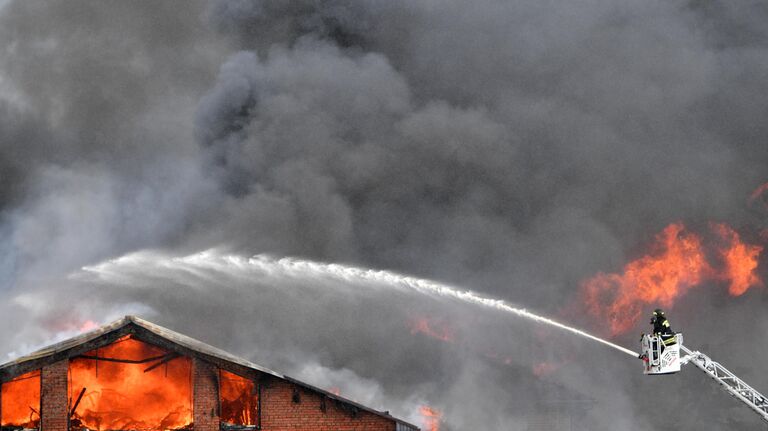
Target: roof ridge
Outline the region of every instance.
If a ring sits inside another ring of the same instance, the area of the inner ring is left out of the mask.
[[[141,318],[135,315],[126,315],[121,318],[92,330],[50,345],[0,365],[0,378],[33,365],[37,366],[48,358],[54,361],[60,360],[83,353],[78,351],[86,348],[91,349],[88,344],[103,337],[120,332],[124,328],[130,325],[140,328],[176,346],[177,349],[196,353],[209,360],[221,361],[263,373],[304,387],[313,391],[321,393],[325,396],[370,412],[377,415],[387,417],[397,422],[410,425],[406,422],[392,416],[388,413],[376,410],[330,392],[272,370],[230,353],[222,349]],[[142,334],[126,331],[127,335],[132,333],[142,339]]]

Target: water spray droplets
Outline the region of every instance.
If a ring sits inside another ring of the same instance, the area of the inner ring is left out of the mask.
[[[368,269],[338,264],[330,264],[288,257],[278,258],[262,254],[247,258],[232,254],[227,254],[214,249],[181,257],[165,257],[156,253],[144,252],[136,253],[96,265],[81,268],[83,273],[95,275],[105,281],[118,281],[124,271],[138,270],[142,271],[152,267],[163,267],[167,269],[176,269],[190,273],[198,273],[203,269],[231,277],[289,277],[297,279],[318,279],[337,280],[356,284],[365,283],[374,288],[393,288],[408,291],[414,291],[428,296],[452,299],[466,303],[494,309],[558,328],[568,332],[606,345],[634,357],[637,353],[623,347],[580,330],[521,308],[512,307],[502,300],[485,297],[468,290],[464,290],[430,280],[403,275],[389,271]]]

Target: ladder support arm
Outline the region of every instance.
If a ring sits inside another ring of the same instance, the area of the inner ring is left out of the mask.
[[[735,398],[739,400],[761,416],[764,421],[768,422],[768,399],[760,393],[717,362],[713,361],[706,355],[700,352],[691,350],[681,345],[681,351],[687,355],[680,360],[683,365],[690,363],[694,365],[720,384],[722,388]]]

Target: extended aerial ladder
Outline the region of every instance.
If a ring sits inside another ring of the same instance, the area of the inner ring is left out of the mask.
[[[698,351],[692,351],[683,345],[683,337],[680,333],[673,335],[673,341],[666,337],[666,343],[660,335],[643,335],[641,342],[643,351],[641,355],[645,366],[644,372],[649,375],[668,374],[680,371],[681,365],[692,364],[701,370],[718,383],[726,391],[761,416],[764,421],[768,422],[768,398],[750,386],[719,363],[712,360],[706,355]],[[686,356],[680,357],[681,350]]]
[[[692,351],[681,345],[681,350],[687,355],[680,360],[682,364],[692,363],[707,374],[716,381],[731,395],[741,401],[754,411],[760,415],[768,423],[768,399],[758,391],[754,389],[723,366],[717,362],[713,361],[706,355],[697,351]]]

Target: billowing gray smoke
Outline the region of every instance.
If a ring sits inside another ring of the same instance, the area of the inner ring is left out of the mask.
[[[768,8],[758,1],[585,1],[273,0],[151,3],[18,0],[0,3],[0,306],[6,324],[0,332],[3,353],[16,354],[74,332],[88,319],[101,322],[131,312],[302,378],[416,421],[420,403],[444,410],[445,430],[521,430],[566,397],[595,400],[581,422],[589,429],[753,429],[759,422],[694,371],[652,381],[639,376],[639,365],[617,353],[501,315],[474,308],[325,280],[254,279],[220,271],[143,270],[128,258],[113,263],[114,278],[84,278],[79,268],[129,253],[158,250],[158,260],[213,248],[239,256],[264,253],[388,269],[460,285],[584,325],[596,324],[578,314],[578,283],[598,271],[615,271],[642,252],[655,233],[678,219],[695,228],[713,220],[732,224],[752,243],[767,223],[764,206],[746,202],[750,192],[768,179],[768,98]],[[765,293],[754,289],[735,299],[713,284],[695,288],[669,312],[674,328],[684,330],[688,341],[733,369],[758,389],[767,390]],[[415,319],[426,318],[435,325],[453,328],[452,343],[411,332]],[[616,340],[634,347],[636,333]]]

